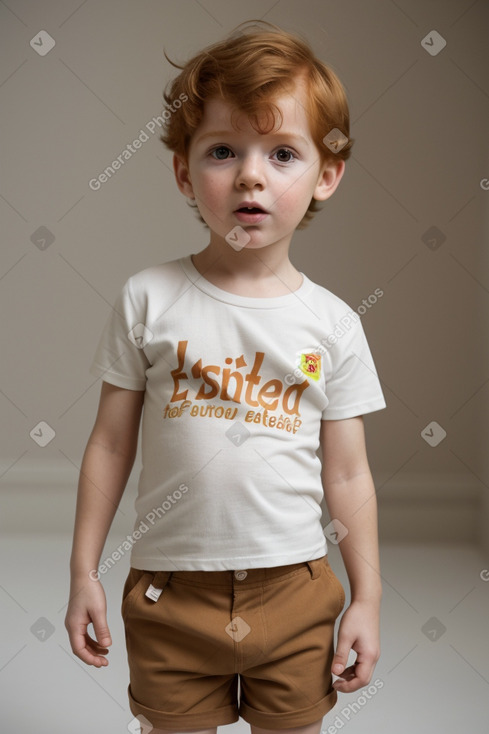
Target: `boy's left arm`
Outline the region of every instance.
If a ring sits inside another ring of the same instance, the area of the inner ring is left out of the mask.
[[[355,691],[369,683],[380,654],[380,606],[382,593],[379,560],[376,493],[367,458],[363,419],[363,415],[348,419],[321,421],[322,477],[325,500],[332,520],[339,520],[347,531],[339,546],[349,580],[351,593],[351,603],[343,615],[339,627],[337,647],[332,666],[332,674],[341,676],[333,685],[336,690],[347,693]],[[351,648],[357,655],[355,664],[345,668]]]

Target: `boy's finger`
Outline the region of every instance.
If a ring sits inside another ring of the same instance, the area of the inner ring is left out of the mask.
[[[91,665],[95,664],[99,661],[99,657],[96,657],[90,649],[90,643],[93,643],[90,637],[86,634],[73,633],[70,639],[72,650],[74,654],[87,664]]]
[[[344,670],[346,666],[351,648],[350,644],[342,641],[340,637],[336,651],[333,658],[332,669],[332,673],[336,675],[340,675]]]
[[[86,646],[86,640],[87,624],[81,623],[76,624],[68,626],[69,639],[72,650],[75,655],[79,656],[80,651],[82,651]]]
[[[356,675],[355,664],[345,669],[340,678],[334,681],[333,688],[338,691],[344,693],[350,693],[356,690],[360,687]]]
[[[77,650],[75,652],[85,663],[99,667],[108,665],[108,662],[104,656],[110,651],[106,648],[102,647],[97,641],[91,638],[88,632],[84,635],[82,646]]]
[[[84,662],[89,665],[93,665],[96,667],[108,666],[108,660],[102,655],[97,655],[92,652],[89,648],[86,647],[76,653],[79,658]]]
[[[107,625],[105,615],[93,615],[92,622],[95,635],[97,641],[99,645],[104,646],[110,646],[112,642],[110,631]]]
[[[337,679],[333,684],[333,687],[338,691],[345,693],[351,693],[365,687],[371,680],[374,666],[367,663],[355,663],[355,664],[345,669],[341,679]]]
[[[355,674],[358,688],[366,685],[370,682],[373,672],[375,665],[369,661],[360,661],[359,663],[358,658],[355,664]]]
[[[74,632],[70,632],[69,637],[70,643],[72,650],[75,655],[79,656],[80,651],[85,648],[85,639],[83,633]]]
[[[108,649],[104,647],[90,637],[87,630],[87,623],[82,622],[75,626],[75,629],[69,629],[69,638],[71,647],[74,654],[87,664],[99,667],[103,665],[108,665],[108,661],[99,653],[108,654]]]

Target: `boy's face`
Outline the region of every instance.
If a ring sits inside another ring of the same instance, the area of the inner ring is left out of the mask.
[[[211,230],[211,242],[223,241],[227,234],[238,225],[244,229],[250,238],[245,249],[258,249],[281,242],[287,248],[294,232],[306,212],[312,198],[323,201],[333,194],[343,175],[345,164],[342,160],[321,164],[319,152],[311,136],[305,108],[305,87],[297,81],[293,93],[277,97],[274,101],[284,118],[279,130],[268,134],[260,134],[254,130],[246,115],[242,114],[234,120],[240,129],[235,129],[231,123],[232,106],[219,98],[212,98],[205,103],[203,118],[191,141],[187,163],[174,155],[174,168],[179,189],[187,196],[195,200],[202,217]],[[262,212],[242,210],[247,204],[261,208]]]

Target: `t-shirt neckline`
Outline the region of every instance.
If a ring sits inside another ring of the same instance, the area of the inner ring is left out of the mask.
[[[192,262],[191,255],[187,255],[178,260],[185,274],[196,288],[215,299],[230,304],[250,308],[256,308],[263,309],[289,307],[298,304],[309,292],[313,288],[314,284],[305,274],[299,271],[303,279],[301,286],[295,291],[280,296],[270,297],[252,297],[238,295],[224,290],[216,286],[209,281],[200,273]]]

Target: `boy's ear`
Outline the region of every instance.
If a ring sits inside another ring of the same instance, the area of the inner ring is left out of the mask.
[[[320,201],[323,201],[329,198],[336,190],[341,180],[345,170],[345,161],[341,159],[337,161],[327,161],[322,165],[313,198]]]
[[[173,167],[178,188],[184,195],[192,199],[195,199],[187,163],[185,160],[176,154],[173,155]]]

